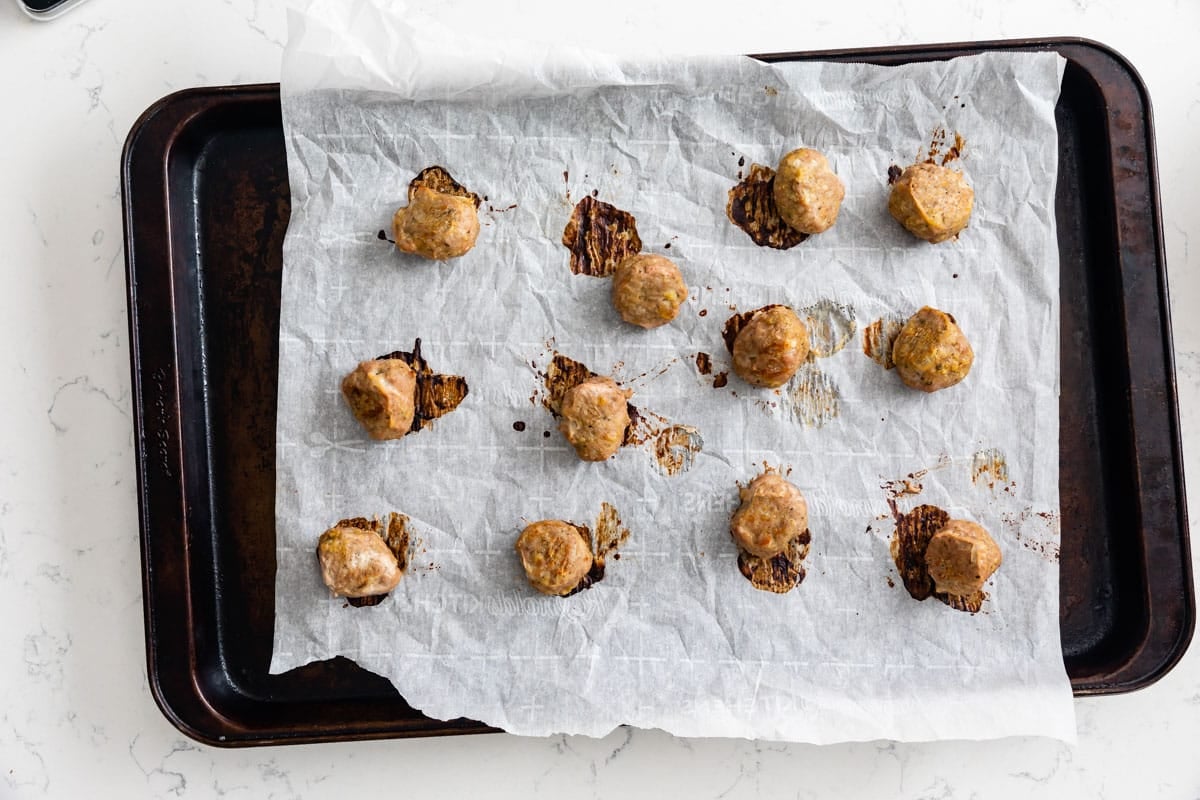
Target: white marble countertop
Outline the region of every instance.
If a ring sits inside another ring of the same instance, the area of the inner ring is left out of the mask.
[[[283,0],[92,0],[53,23],[28,22],[10,0],[0,4],[0,342],[0,556],[0,797],[320,797],[387,789],[406,796],[579,796],[1011,798],[1200,798],[1200,652],[1194,650],[1156,685],[1130,695],[1077,700],[1079,740],[1075,747],[1038,739],[908,745],[883,742],[826,747],[673,738],[658,732],[623,729],[602,740],[492,736],[227,750],[198,745],[171,726],[153,703],[146,678],[134,468],[119,175],[119,153],[130,126],[146,107],[167,93],[191,86],[277,81],[286,26]],[[1084,36],[1109,44],[1130,59],[1148,85],[1154,106],[1186,463],[1193,476],[1200,433],[1200,317],[1190,314],[1200,286],[1188,239],[1200,237],[1200,6],[1187,0],[1015,0],[1005,4],[971,0],[942,8],[877,0],[824,6],[779,0],[754,4],[660,4],[614,0],[582,22],[570,18],[572,6],[546,0],[499,0],[486,4],[443,0],[412,5],[435,18],[495,35],[519,35],[531,26],[603,49],[606,41],[687,43],[688,48],[759,52],[1054,35]]]

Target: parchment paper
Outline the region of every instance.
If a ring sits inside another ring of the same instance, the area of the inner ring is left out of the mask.
[[[283,110],[293,203],[285,253],[279,364],[275,673],[340,654],[390,679],[413,706],[436,718],[471,717],[519,734],[604,734],[623,722],[689,736],[738,736],[804,741],[1074,736],[1073,708],[1060,648],[1058,617],[1058,268],[1054,213],[1057,137],[1053,113],[1064,63],[1054,54],[995,54],[901,67],[811,63],[770,66],[737,56],[632,62],[552,48],[455,41],[448,34],[412,28],[375,2],[318,4],[294,15],[283,75]],[[645,447],[627,447],[605,464],[580,463],[542,404],[542,372],[556,351],[632,387],[636,406],[698,429],[704,445],[689,469],[668,477]],[[691,295],[675,323],[648,332],[622,324],[610,306],[608,280],[572,274],[560,238],[575,202],[592,193],[636,216],[644,251],[669,255],[682,267]],[[697,368],[696,353],[711,355],[713,374],[729,369],[720,327],[732,313],[776,302],[802,309],[823,301],[855,321],[849,344],[801,371],[826,401],[820,414],[796,411],[796,382],[777,395],[730,378],[722,389]],[[899,514],[926,502],[988,527],[1005,555],[980,614],[908,596],[888,554],[893,525],[889,498]],[[770,165],[801,144],[825,151],[848,192],[835,228],[786,251],[760,248],[725,218],[727,192],[754,162]],[[805,581],[787,595],[758,591],[739,573],[727,526],[738,492],[766,463],[787,470],[809,499],[812,540]],[[369,442],[339,395],[340,378],[362,360],[412,346],[417,337],[433,370],[466,377],[470,393],[457,410],[395,443]],[[409,514],[415,536],[409,573],[380,606],[356,609],[331,596],[320,580],[313,548],[321,531],[343,517]],[[603,501],[615,506],[631,535],[599,584],[568,599],[540,596],[528,586],[512,546],[523,525],[547,517],[593,525]],[[862,329],[879,317],[910,314],[925,303],[952,312],[976,349],[974,369],[962,385],[931,395],[913,391],[862,353]],[[887,168],[923,158],[937,129],[966,138],[961,166],[976,191],[975,216],[960,239],[933,247],[912,237],[887,215]],[[415,173],[436,163],[482,196],[481,235],[466,257],[439,264],[404,255],[380,239]]]

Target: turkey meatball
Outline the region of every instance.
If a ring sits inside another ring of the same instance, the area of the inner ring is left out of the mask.
[[[409,205],[396,211],[393,220],[393,229],[396,246],[399,250],[435,260],[442,260],[462,256],[474,246],[479,232],[479,222],[475,203],[471,198],[437,191],[423,186],[418,186],[410,192]]]
[[[396,587],[403,574],[396,556],[381,537],[373,531],[346,525],[340,525],[325,531],[318,541],[317,553],[323,580],[334,595],[355,598],[386,594]]]
[[[832,170],[826,157],[818,151],[807,148],[800,148],[785,155],[779,163],[773,186],[774,200],[780,216],[789,227],[806,234],[817,234],[828,230],[836,221],[845,193],[844,185]]]
[[[745,488],[740,490],[741,504],[732,517],[730,527],[732,538],[739,547],[755,556],[771,558],[784,551],[790,542],[808,529],[807,502],[800,490],[775,472],[769,471],[758,476]]]
[[[357,420],[361,423],[371,437],[377,440],[397,439],[410,432],[415,413],[416,375],[412,368],[400,359],[364,361],[343,379],[341,388],[343,396]]]
[[[612,282],[612,303],[625,322],[648,329],[656,328],[669,322],[677,316],[682,303],[687,299],[688,291],[682,275],[677,265],[663,256],[650,254],[635,254],[624,259],[614,272]]]
[[[981,525],[970,521],[950,519],[930,540],[925,552],[925,559],[929,574],[938,592],[960,596],[968,596],[978,591],[1002,563],[1002,556],[998,545]]]
[[[631,422],[627,407],[630,392],[620,389],[611,378],[595,376],[579,383],[565,392],[560,408],[561,418],[559,429],[574,448],[579,458],[585,461],[604,461],[614,455],[623,443],[626,430]]]
[[[973,207],[973,190],[967,183],[962,173],[944,166],[928,163],[919,163],[906,168],[892,186],[888,207],[890,214],[915,236],[931,243],[938,243],[955,237],[967,226]]]
[[[927,392],[932,392],[952,386],[962,381],[970,371],[974,357],[972,348],[953,317],[945,312],[926,306],[909,318],[895,339],[891,356],[900,377],[907,386]]]
[[[531,524],[522,531],[515,546],[530,584],[539,592],[549,595],[566,595],[576,588],[592,568],[593,559],[590,543],[578,528],[562,520],[543,520]]]
[[[809,337],[806,326],[792,310],[784,306],[770,306],[755,313],[738,333],[732,348],[734,370],[745,381],[755,386],[773,388],[783,385],[793,376],[808,356],[810,348]]]

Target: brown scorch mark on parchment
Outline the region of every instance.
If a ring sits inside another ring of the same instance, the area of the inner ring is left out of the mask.
[[[923,491],[923,486],[920,481],[928,472],[927,468],[909,473],[904,477],[893,480],[884,481],[879,487],[884,490],[889,501],[906,496],[913,496],[919,494]]]
[[[712,363],[710,354],[703,352],[698,352],[695,357],[698,372],[702,375],[710,375],[712,371]]]
[[[376,360],[385,360],[396,359],[404,361],[416,373],[415,406],[414,418],[409,433],[415,433],[429,426],[432,421],[449,413],[457,408],[470,391],[468,385],[464,377],[433,372],[421,353],[421,338],[416,338],[412,352],[397,351],[381,356]]]
[[[853,338],[857,328],[855,313],[852,306],[829,299],[822,299],[813,304],[797,310],[797,314],[804,322],[808,331],[810,343],[810,358],[821,358],[831,356],[843,349]]]
[[[690,469],[696,456],[703,448],[703,440],[698,430],[692,426],[677,424],[658,414],[627,403],[630,424],[625,433],[622,446],[645,446],[651,452],[658,470],[669,477]],[[556,417],[560,417],[563,398],[570,389],[597,374],[582,363],[555,352],[544,373],[539,373],[543,380],[544,393],[541,398],[541,404]],[[532,400],[537,398],[536,391]]]
[[[971,477],[972,483],[978,486],[984,486],[994,490],[997,484],[1004,486],[1009,484],[1008,466],[1003,452],[995,448],[988,448],[977,452],[972,456]]]
[[[924,160],[918,153],[917,161],[944,166],[953,161],[961,158],[965,150],[966,142],[964,137],[956,130],[953,134],[953,142],[948,144],[949,135],[944,126],[938,126],[931,132],[928,146]]]
[[[590,588],[604,578],[606,573],[606,560],[610,555],[616,560],[620,560],[620,554],[616,551],[629,539],[630,531],[623,525],[616,507],[606,502],[602,502],[600,513],[595,523],[594,532],[589,526],[570,523],[579,533],[587,543],[593,559],[592,567],[576,587],[564,596],[568,597]]]
[[[757,245],[781,250],[793,247],[804,241],[809,236],[788,226],[779,215],[774,199],[773,186],[775,171],[769,167],[752,163],[749,173],[744,179],[729,190],[726,212],[730,221],[748,235]]]
[[[625,258],[640,252],[642,245],[633,215],[612,205],[586,195],[575,207],[562,235],[562,243],[570,252],[570,268],[572,273],[607,278]]]
[[[410,535],[408,529],[409,517],[405,514],[389,513],[386,527],[377,517],[371,520],[361,517],[339,520],[334,527],[351,527],[374,533],[384,539],[385,543],[397,559],[398,569],[402,574],[406,571],[409,563]],[[368,607],[378,605],[387,597],[388,593],[352,598],[346,598],[347,603],[354,607]]]
[[[410,203],[417,189],[423,187],[439,193],[462,197],[471,199],[477,209],[481,206],[482,199],[479,195],[471,191],[455,180],[445,168],[435,165],[422,170],[409,184],[408,195]]]
[[[863,332],[863,353],[884,368],[889,370],[895,367],[892,357],[894,343],[905,323],[905,319],[895,315],[888,315],[876,320],[866,327]]]
[[[914,599],[922,601],[932,596],[956,610],[974,613],[980,610],[987,595],[981,589],[967,596],[957,596],[935,591],[934,583],[928,572],[925,555],[930,539],[945,526],[950,517],[944,510],[932,505],[920,505],[907,514],[900,514],[894,499],[888,498],[895,522],[895,530],[890,545],[890,551],[905,588]]]
[[[738,547],[738,567],[743,576],[757,589],[781,594],[790,591],[802,582],[807,575],[802,563],[808,554],[811,543],[811,533],[806,530],[791,541],[783,552],[769,558],[756,556]]]

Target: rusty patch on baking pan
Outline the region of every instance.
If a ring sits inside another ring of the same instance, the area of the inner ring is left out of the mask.
[[[409,432],[415,433],[429,426],[432,421],[453,411],[458,407],[469,392],[468,384],[463,376],[435,373],[421,354],[421,338],[416,338],[412,352],[397,351],[381,356],[377,360],[401,359],[412,368],[416,376],[416,384],[414,402],[415,408],[413,422]]]
[[[572,273],[607,278],[625,258],[640,252],[642,245],[636,226],[636,219],[632,214],[591,196],[586,196],[577,203],[563,232],[561,243],[570,251],[570,268]]]
[[[789,592],[801,583],[807,575],[802,563],[807,556],[811,546],[811,534],[807,529],[790,542],[784,551],[770,558],[756,556],[738,547],[738,567],[743,576],[757,589],[780,594]]]
[[[863,353],[885,369],[889,370],[895,367],[892,355],[895,340],[905,324],[905,319],[895,315],[888,315],[876,320],[866,327],[863,332]]]
[[[998,483],[1003,486],[1009,483],[1008,467],[1004,453],[997,448],[988,448],[974,453],[972,458],[971,475],[972,483],[978,486],[984,486],[994,490]]]
[[[659,471],[668,476],[672,476],[691,468],[696,455],[703,449],[703,440],[699,431],[692,426],[677,424],[657,413],[640,408],[631,402],[627,402],[627,412],[630,419],[621,446],[643,447],[649,450]],[[571,388],[597,375],[584,364],[555,351],[544,373],[539,372],[543,388],[540,402],[556,418],[560,417],[563,398]],[[531,399],[537,402],[537,391]]]
[[[810,346],[810,358],[821,358],[830,356],[842,350],[853,338],[857,330],[856,316],[853,307],[827,298],[800,309],[796,312],[805,324],[809,336]]]
[[[893,499],[889,498],[888,502],[895,519],[895,530],[890,545],[890,551],[905,588],[913,599],[923,601],[932,596],[954,609],[971,613],[979,612],[987,595],[984,591],[978,590],[969,595],[957,596],[935,591],[934,583],[928,572],[925,555],[930,540],[950,519],[949,514],[939,507],[931,505],[920,505],[907,514],[900,514]]]
[[[479,195],[471,191],[455,180],[445,168],[435,165],[422,170],[409,184],[408,195],[411,204],[417,189],[423,187],[439,193],[462,197],[471,199],[476,208],[480,207],[482,201]]]
[[[386,527],[377,517],[371,520],[361,517],[351,518],[339,520],[333,527],[349,527],[371,532],[380,536],[397,559],[398,569],[402,574],[407,570],[409,559],[409,533],[407,527],[409,519],[405,514],[389,513]],[[388,593],[344,599],[352,607],[370,607],[378,605],[387,597]]]
[[[729,190],[726,214],[731,222],[746,233],[757,245],[777,249],[788,249],[802,243],[809,236],[788,226],[780,216],[774,200],[773,187],[775,171],[769,167],[752,163],[749,173],[744,179]]]

